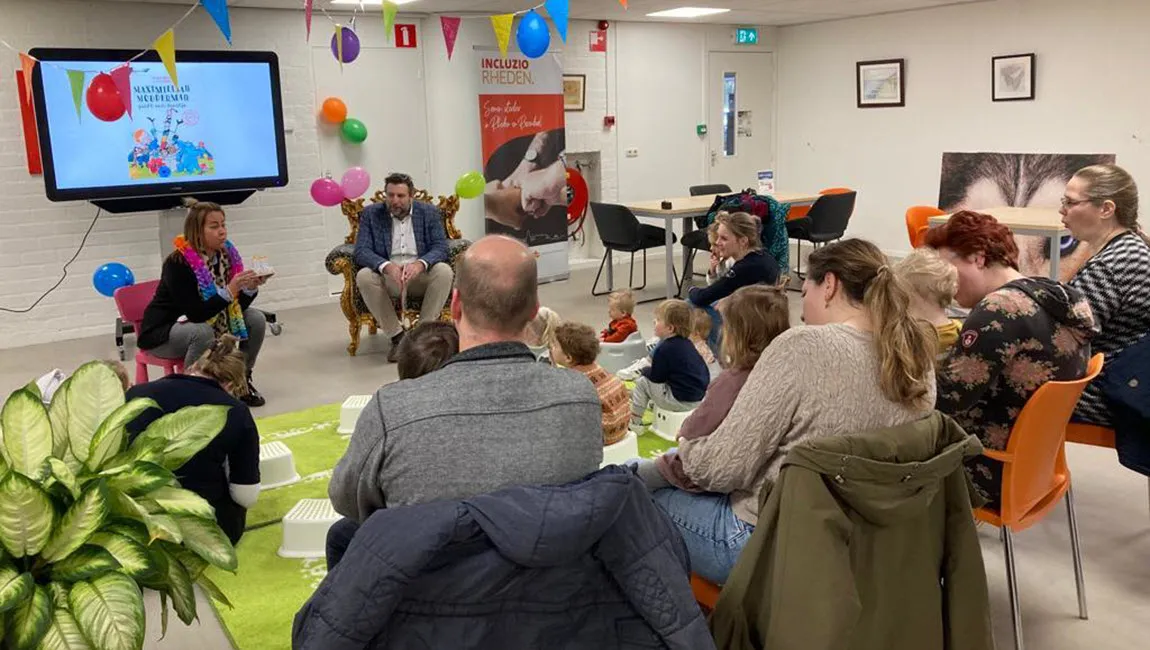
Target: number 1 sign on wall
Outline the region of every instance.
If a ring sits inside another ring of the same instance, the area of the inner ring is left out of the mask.
[[[394,25],[394,40],[397,48],[417,48],[416,24],[397,24]]]

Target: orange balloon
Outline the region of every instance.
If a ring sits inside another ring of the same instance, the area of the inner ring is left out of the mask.
[[[340,98],[330,97],[323,102],[322,109],[323,118],[327,121],[334,124],[341,124],[347,119],[348,109],[346,105]]]

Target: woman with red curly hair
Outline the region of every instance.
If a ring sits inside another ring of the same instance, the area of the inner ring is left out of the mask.
[[[1089,341],[1096,331],[1093,315],[1084,295],[1078,290],[1051,279],[1024,277],[1018,270],[1019,252],[1011,232],[989,215],[964,210],[953,215],[946,224],[927,232],[925,243],[958,269],[957,303],[972,309],[961,330],[958,341],[937,368],[937,409],[952,416],[967,432],[978,436],[986,449],[1005,450],[1014,421],[1031,395],[1045,382],[1077,379],[1084,376],[1090,353]],[[1002,464],[980,455],[968,465],[978,492],[996,506],[1001,492]]]

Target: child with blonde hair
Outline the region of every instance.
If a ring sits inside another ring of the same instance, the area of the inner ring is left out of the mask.
[[[550,362],[549,357],[549,349],[554,340],[554,333],[561,321],[559,315],[552,309],[540,306],[536,315],[525,327],[524,342],[536,356],[538,360]]]
[[[707,366],[689,339],[692,329],[692,315],[690,305],[683,300],[672,299],[660,303],[655,311],[654,332],[661,340],[652,353],[650,368],[644,368],[636,379],[632,392],[631,409],[631,429],[642,430],[642,416],[651,404],[666,411],[678,412],[689,411],[695,408],[703,398],[710,378]]]
[[[894,265],[894,272],[908,283],[912,290],[909,310],[911,315],[932,325],[938,337],[938,354],[943,355],[957,342],[962,323],[952,319],[946,314],[958,290],[958,273],[955,267],[941,258],[935,250],[923,247],[917,249]]]
[[[611,320],[608,325],[599,335],[602,342],[616,343],[625,341],[631,334],[638,331],[638,327],[633,315],[635,301],[632,293],[628,290],[612,292],[608,297],[608,315]]]
[[[708,368],[711,380],[718,376],[722,369],[709,345],[708,341],[713,325],[711,317],[706,311],[696,308],[691,308],[692,328],[690,336],[688,337]]]

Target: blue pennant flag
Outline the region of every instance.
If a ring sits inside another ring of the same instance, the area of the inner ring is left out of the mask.
[[[551,18],[564,44],[567,40],[569,9],[569,4],[568,0],[545,0],[544,5],[545,10]]]
[[[215,22],[230,45],[232,42],[227,0],[200,0],[202,5]]]

